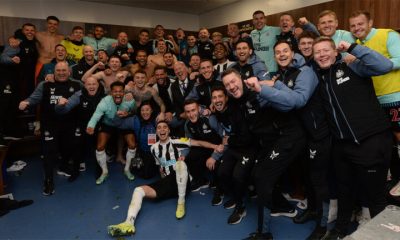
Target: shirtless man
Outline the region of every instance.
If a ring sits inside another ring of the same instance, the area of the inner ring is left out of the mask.
[[[148,77],[148,83],[149,85],[153,85],[155,82],[153,75],[155,66],[156,65],[151,62],[148,62],[148,56],[145,50],[138,50],[137,52],[136,59],[137,63],[130,65],[129,66],[127,69],[130,73],[133,76],[138,70],[142,70],[146,72],[146,74]]]
[[[100,62],[97,63],[86,72],[82,77],[82,81],[85,82],[87,78],[91,76],[98,80],[98,81],[102,81],[106,92],[110,92],[110,86],[113,82],[117,81],[121,81],[123,82],[127,76],[128,76],[129,72],[124,70],[121,71],[121,61],[119,57],[115,56],[111,56],[108,63],[109,69],[104,70],[106,71],[101,71],[94,74],[94,72],[98,69],[104,68],[104,63]]]
[[[148,56],[147,62],[155,65],[166,66],[163,56],[167,51],[167,47],[166,42],[162,40],[158,40],[157,43],[157,53],[152,55]],[[176,57],[177,56],[173,55],[174,61],[177,61]]]
[[[129,82],[126,87],[126,92],[132,94],[137,106],[140,106],[142,102],[146,101],[151,100],[151,97],[157,103],[160,109],[160,112],[157,118],[158,122],[165,119],[165,106],[162,100],[159,96],[157,91],[153,88],[149,86],[146,85],[147,75],[146,77],[146,72],[142,70],[137,70],[133,76],[134,82]]]
[[[43,32],[36,32],[35,36],[37,41],[36,42],[39,55],[35,71],[35,79],[36,79],[43,65],[50,62],[55,56],[55,52],[54,50],[57,44],[60,44],[65,37],[57,32],[59,23],[59,19],[54,16],[48,16],[46,20],[47,22],[47,31]],[[19,46],[21,40],[17,39],[16,36],[9,39],[10,46],[14,48]]]

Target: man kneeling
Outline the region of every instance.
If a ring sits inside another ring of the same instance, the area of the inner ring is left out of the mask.
[[[144,197],[161,200],[171,198],[178,196],[178,199],[176,213],[176,219],[182,219],[185,215],[185,196],[188,188],[187,187],[189,183],[187,167],[184,161],[184,156],[181,155],[181,150],[191,146],[199,146],[213,149],[217,151],[222,151],[222,146],[211,144],[207,142],[199,141],[192,139],[172,139],[169,137],[170,129],[167,123],[163,121],[157,122],[156,133],[159,139],[151,148],[151,152],[156,160],[156,164],[160,166],[161,179],[148,185],[136,187],[133,193],[129,207],[126,220],[120,224],[108,226],[108,233],[112,236],[120,236],[134,234],[135,230],[134,224],[137,215],[140,210],[142,203]]]

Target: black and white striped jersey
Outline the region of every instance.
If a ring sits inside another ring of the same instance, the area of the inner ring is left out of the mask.
[[[160,143],[160,141],[156,142],[151,148],[151,152],[156,160],[156,164],[162,168],[165,175],[169,175],[173,171],[175,171],[176,162],[182,154],[181,153],[182,150],[190,147],[191,145],[190,139],[187,138],[173,139],[170,138],[166,143]]]

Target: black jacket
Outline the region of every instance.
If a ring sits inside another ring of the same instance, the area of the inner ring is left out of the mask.
[[[328,113],[327,118],[332,134],[339,139],[351,139],[357,143],[370,136],[384,131],[390,128],[390,124],[377,99],[370,76],[379,75],[383,74],[391,70],[392,66],[391,61],[379,54],[365,47],[353,44],[348,51],[359,59],[348,65],[344,62],[339,60],[328,69],[318,71],[320,82],[319,88],[321,95],[324,107]]]

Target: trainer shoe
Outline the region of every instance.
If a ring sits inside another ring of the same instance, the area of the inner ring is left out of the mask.
[[[271,213],[270,215],[274,217],[282,216],[291,217],[295,217],[297,214],[297,210],[294,208],[277,208],[275,209],[271,209]]]
[[[79,171],[84,172],[82,171],[86,171],[86,166],[85,162],[81,162],[83,163],[80,163],[79,167]]]
[[[307,209],[300,214],[293,218],[293,222],[297,224],[302,224],[312,220],[315,220],[317,217],[317,212],[313,210]]]
[[[209,181],[204,180],[202,181],[193,181],[191,184],[191,192],[196,192],[200,190],[200,189],[207,188],[209,183],[207,182]]]
[[[123,222],[121,223],[116,225],[112,225],[108,226],[108,233],[112,236],[114,237],[131,235],[135,233],[135,228],[131,223],[127,222]]]
[[[57,174],[61,176],[70,177],[71,175],[68,171],[60,168],[61,169],[57,170]]]
[[[235,207],[234,212],[229,216],[228,220],[228,224],[232,224],[232,225],[240,223],[243,218],[244,217],[246,216],[246,212],[245,207],[241,206],[237,206],[239,207]]]
[[[178,219],[182,219],[185,215],[185,203],[184,203],[179,204],[178,202],[176,212],[176,218]]]
[[[49,196],[55,193],[54,186],[54,184],[52,180],[48,179],[47,178],[44,182],[43,191],[43,195],[48,196]]]
[[[211,202],[213,206],[217,206],[222,204],[224,196],[220,191],[221,190],[215,189],[214,192],[213,199],[212,197],[212,202]]]
[[[226,201],[223,206],[224,206],[225,209],[231,209],[236,207],[236,203],[234,199],[230,199]]]
[[[99,185],[101,184],[107,179],[108,175],[109,174],[103,174],[96,180],[96,184]]]
[[[128,170],[126,171],[124,171],[124,175],[129,179],[127,180],[133,181],[135,178],[133,174]]]

